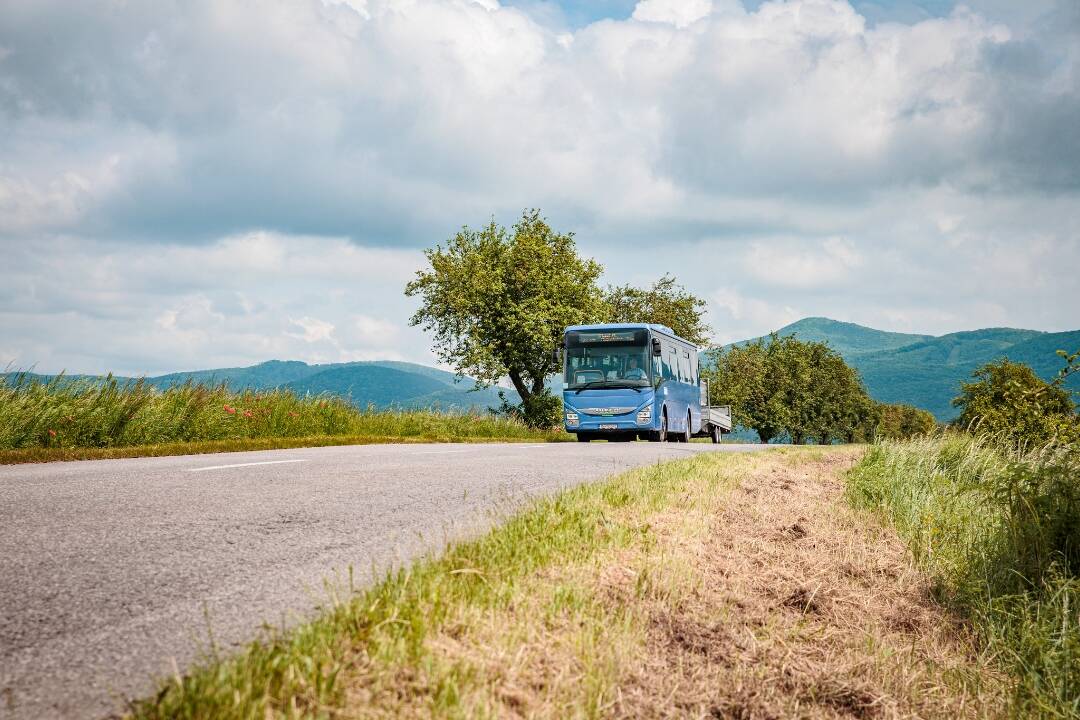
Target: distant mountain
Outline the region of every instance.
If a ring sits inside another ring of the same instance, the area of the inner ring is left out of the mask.
[[[463,409],[498,407],[500,403],[497,388],[474,391],[474,382],[469,378],[458,379],[453,373],[418,364],[394,361],[374,361],[313,365],[298,361],[271,360],[254,366],[182,372],[146,378],[148,383],[162,389],[189,381],[213,385],[224,383],[232,390],[286,388],[300,395],[328,393],[348,398],[358,407],[379,407]],[[80,375],[71,379],[97,379],[97,377]],[[45,380],[49,376],[37,376]],[[117,378],[123,381],[132,378]]]
[[[1027,364],[1046,380],[1052,377],[1062,368],[1062,360],[1054,353],[1060,349],[1072,352],[1080,348],[1080,331],[1050,333],[1023,329],[993,328],[934,336],[886,332],[850,323],[815,317],[798,321],[776,331],[780,336],[793,335],[803,340],[826,342],[860,372],[871,396],[882,402],[909,404],[929,410],[941,421],[951,420],[959,413],[950,403],[960,393],[960,384],[970,380],[972,372],[981,365],[1003,358]],[[1080,390],[1080,378],[1074,375],[1068,384],[1073,390]]]
[[[776,333],[781,336],[796,334],[800,339],[808,341],[828,342],[832,348],[846,357],[857,354],[900,348],[923,341],[930,340],[934,336],[881,331],[852,323],[837,321],[822,317],[809,317],[783,327]]]

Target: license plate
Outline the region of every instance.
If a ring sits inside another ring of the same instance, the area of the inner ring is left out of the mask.
[[[600,430],[616,430],[619,426],[616,424],[600,424],[599,427]]]

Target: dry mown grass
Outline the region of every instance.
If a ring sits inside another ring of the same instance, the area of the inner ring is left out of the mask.
[[[610,514],[609,523],[640,528],[639,539],[574,566],[554,564],[524,580],[505,607],[457,607],[426,641],[420,662],[404,661],[404,654],[358,654],[346,679],[345,716],[453,716],[562,717],[566,716],[760,718],[988,717],[1000,703],[1000,683],[977,660],[963,631],[930,600],[927,580],[911,567],[903,545],[890,531],[861,522],[842,502],[841,474],[857,457],[857,451],[768,453],[752,457],[715,459],[737,483],[691,483],[675,503],[657,511],[631,504]]]

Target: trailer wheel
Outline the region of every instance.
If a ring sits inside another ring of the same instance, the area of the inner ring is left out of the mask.
[[[591,436],[583,433],[578,433],[576,436],[578,442],[589,442],[593,439]]]
[[[712,441],[715,445],[721,443],[722,439],[722,431],[718,425],[713,425],[711,428],[711,433],[710,433]]]

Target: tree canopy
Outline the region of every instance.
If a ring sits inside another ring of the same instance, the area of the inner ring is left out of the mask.
[[[1068,391],[1061,387],[1061,381],[1074,371],[1076,355],[1066,356],[1067,366],[1055,381],[1047,382],[1041,379],[1029,366],[1004,359],[983,365],[973,373],[973,382],[961,384],[961,393],[952,403],[962,411],[955,424],[976,434],[990,435],[1005,442],[1043,444],[1055,438],[1077,435],[1078,423],[1073,402]]]
[[[537,210],[525,211],[510,232],[493,221],[478,231],[465,227],[445,244],[425,251],[431,268],[420,271],[405,289],[407,295],[421,298],[421,305],[410,321],[433,333],[435,350],[440,359],[454,367],[459,374],[473,376],[481,385],[491,385],[506,376],[521,398],[520,412],[528,424],[539,426],[556,424],[559,418],[559,401],[545,389],[545,379],[559,369],[551,351],[560,343],[563,330],[568,325],[602,321],[606,310],[597,283],[603,268],[594,260],[578,256],[573,234],[553,231]]]
[[[608,322],[631,323],[656,323],[669,327],[678,335],[698,345],[706,345],[709,341],[710,327],[705,323],[704,316],[706,301],[686,291],[672,276],[666,274],[646,290],[629,285],[609,286],[604,294],[604,300],[607,306],[606,314]]]
[[[793,336],[779,336],[775,333],[748,344],[721,349],[713,353],[703,374],[710,382],[710,403],[732,405],[733,419],[737,425],[756,431],[762,442],[785,437],[797,445],[812,440],[820,444],[867,441],[879,437],[907,437],[932,431],[935,426],[931,413],[906,406],[881,405],[869,397],[856,370],[850,367],[839,354],[825,343],[800,341]]]
[[[928,411],[908,405],[898,404],[879,404],[878,409],[879,417],[877,423],[877,432],[876,437],[880,439],[905,439],[921,435],[925,435],[935,430],[937,424],[933,415]]]

